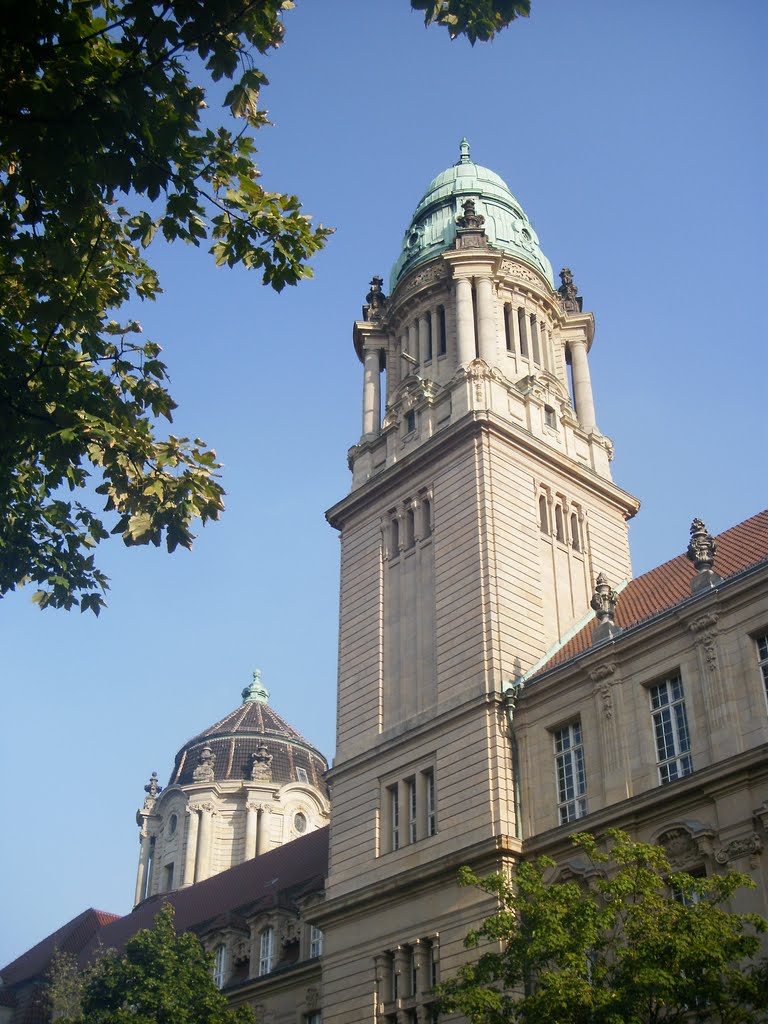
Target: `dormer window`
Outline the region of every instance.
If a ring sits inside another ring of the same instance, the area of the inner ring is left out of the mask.
[[[307,770],[301,767],[296,767],[295,772],[297,781],[305,784],[309,783]]]

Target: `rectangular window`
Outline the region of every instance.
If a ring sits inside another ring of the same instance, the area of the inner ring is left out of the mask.
[[[310,958],[314,958],[320,956],[322,953],[323,937],[322,931],[314,925],[311,925],[310,932]]]
[[[426,803],[426,835],[431,836],[435,835],[437,831],[436,824],[436,808],[434,771],[431,768],[422,773],[425,781]]]
[[[303,783],[308,784],[308,775],[306,769],[299,767],[295,768],[296,777],[297,781]]]
[[[574,722],[554,732],[554,741],[556,764],[559,823],[563,824],[584,816],[587,812],[586,789],[586,781],[581,727],[580,722]]]
[[[168,892],[173,889],[174,873],[174,863],[165,864],[165,880],[164,891]]]
[[[274,928],[269,926],[261,934],[260,945],[259,975],[262,976],[271,972],[273,968],[274,955],[275,935]]]
[[[409,843],[415,843],[417,839],[417,805],[416,780],[412,778],[406,781],[408,800],[408,827]]]
[[[398,785],[393,785],[388,788],[390,830],[391,848],[393,851],[398,849],[400,845],[399,826],[399,800]]]
[[[756,638],[759,663],[765,690],[766,698],[768,702],[768,633]]]
[[[660,783],[664,784],[686,776],[693,771],[692,759],[690,753],[690,739],[681,676],[676,675],[650,688],[649,692],[656,743]]]
[[[305,1024],[322,1024],[322,1016],[320,1011],[315,1011],[304,1016]]]

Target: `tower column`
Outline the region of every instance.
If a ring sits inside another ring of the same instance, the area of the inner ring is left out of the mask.
[[[199,818],[198,808],[194,805],[187,808],[188,819],[187,840],[182,886],[192,885],[195,880],[195,873],[197,853]]]
[[[245,859],[250,860],[256,855],[259,806],[248,802],[246,810],[245,851]]]
[[[439,352],[440,340],[440,323],[438,310],[435,307],[430,313],[432,348],[433,370],[433,377],[437,378],[437,360]]]
[[[493,285],[490,277],[483,276],[476,279],[477,314],[478,336],[478,356],[491,366],[496,365],[496,322],[494,306]]]
[[[586,339],[582,338],[569,339],[569,348],[571,360],[573,386],[577,417],[582,428],[587,432],[596,429],[596,422],[592,388],[587,356]]]
[[[428,315],[419,316],[418,325],[419,361],[422,374],[424,373],[425,364],[430,360],[429,343],[429,335],[430,327]]]
[[[381,425],[380,394],[380,356],[378,348],[366,348],[364,360],[363,416],[363,436],[379,434]]]
[[[151,847],[151,839],[145,825],[140,834],[140,854],[137,875],[134,905],[137,905],[144,897],[146,889],[147,877],[147,872],[150,859]]]
[[[457,333],[458,362],[459,366],[467,364],[475,358],[475,348],[474,323],[471,280],[466,277],[458,277],[455,283],[455,293]]]
[[[269,848],[269,809],[268,805],[259,805],[256,853],[258,855],[268,852]]]
[[[212,832],[213,814],[214,810],[212,803],[207,803],[200,806],[200,820],[197,851],[195,879],[196,883],[210,877]]]

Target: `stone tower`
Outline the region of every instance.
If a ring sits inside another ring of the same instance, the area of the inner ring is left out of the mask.
[[[505,694],[587,615],[597,570],[617,585],[631,576],[626,524],[639,503],[611,481],[612,444],[597,427],[588,363],[595,327],[566,268],[558,288],[532,225],[501,177],[473,162],[464,139],[458,162],[432,180],[408,225],[386,296],[382,279],[375,276],[354,333],[355,349],[364,367],[362,437],[349,453],[352,492],[329,511],[328,519],[342,534],[337,756],[329,777],[333,791],[331,862],[326,899],[318,920],[325,933],[324,998],[334,1024],[369,1019],[373,1000],[381,1020],[428,1020],[432,982],[461,958],[462,939],[483,909],[476,894],[456,889],[456,869],[465,862],[487,871],[517,856],[521,838]]]
[[[328,766],[325,758],[268,705],[269,693],[260,681],[260,672],[254,672],[252,683],[242,691],[242,702],[236,709],[186,743],[177,754],[168,787],[162,788],[154,772],[145,788],[147,795],[136,817],[140,830],[140,853],[134,901],[195,883],[329,823],[329,800],[324,778]]]

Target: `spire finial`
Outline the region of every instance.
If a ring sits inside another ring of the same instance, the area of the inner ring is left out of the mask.
[[[242,693],[243,703],[249,702],[268,703],[269,695],[269,691],[265,688],[261,682],[261,671],[257,669],[253,673],[253,679],[250,685],[243,689]]]
[[[460,163],[464,164],[470,162],[470,146],[468,141],[465,136],[460,143]]]

